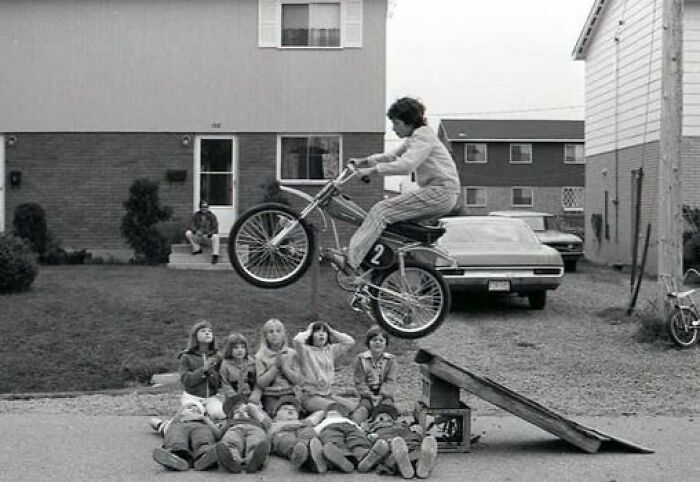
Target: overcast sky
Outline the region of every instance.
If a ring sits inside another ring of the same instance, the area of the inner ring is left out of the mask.
[[[387,36],[387,103],[403,95],[420,97],[427,106],[431,126],[437,116],[450,117],[532,118],[547,119],[583,119],[584,88],[583,61],[573,61],[571,53],[594,0],[394,0],[390,9]]]

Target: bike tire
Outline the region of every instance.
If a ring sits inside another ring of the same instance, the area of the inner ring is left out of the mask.
[[[300,219],[297,212],[285,205],[274,203],[265,203],[250,209],[237,219],[230,231],[228,243],[228,255],[233,268],[244,280],[258,287],[270,289],[288,286],[301,278],[309,268],[315,252],[315,239],[311,230],[307,223]],[[275,248],[264,244],[274,237],[289,221],[298,221],[298,225],[288,235],[286,242]]]
[[[698,328],[692,326],[698,319],[698,315],[690,308],[686,307],[674,308],[669,320],[668,325],[668,330],[671,340],[679,347],[684,348],[688,348],[692,346],[697,342],[698,336]]]
[[[371,306],[374,317],[378,324],[390,334],[401,338],[414,339],[426,336],[436,330],[444,321],[450,309],[450,290],[441,275],[433,268],[425,264],[413,261],[406,261],[405,266],[406,278],[402,277],[398,265],[382,272],[376,283],[377,287],[371,290],[372,297]],[[400,292],[403,296],[408,296],[408,300],[398,300],[396,296],[384,291]]]

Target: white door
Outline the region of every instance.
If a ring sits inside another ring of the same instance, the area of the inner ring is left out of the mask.
[[[5,232],[5,182],[6,178],[5,171],[5,140],[4,136],[0,135],[0,233]]]
[[[198,209],[200,200],[207,200],[211,211],[217,216],[220,234],[228,235],[236,215],[236,183],[235,174],[237,170],[237,144],[235,136],[212,135],[196,136],[194,166],[194,202],[193,211]]]

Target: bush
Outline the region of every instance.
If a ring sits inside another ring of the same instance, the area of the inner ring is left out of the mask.
[[[123,203],[126,213],[122,219],[121,232],[130,246],[134,249],[136,261],[151,264],[156,264],[166,262],[170,253],[170,246],[168,240],[158,229],[157,224],[168,220],[172,215],[172,209],[168,206],[160,207],[158,184],[147,179],[138,179],[131,185],[129,192],[129,198]]]
[[[122,361],[120,373],[121,372],[123,386],[145,385],[149,384],[152,376],[159,373],[169,372],[177,370],[177,364],[175,358],[172,354],[165,354],[150,358],[145,358],[141,356],[134,356]]]
[[[38,268],[36,259],[36,255],[32,250],[28,242],[17,236],[10,234],[0,234],[0,293],[9,293],[27,291],[38,274]]]
[[[264,203],[272,202],[286,205],[290,205],[290,203],[281,190],[279,181],[272,179],[268,179],[268,180],[260,184],[260,187],[263,192],[262,201]]]
[[[46,251],[48,239],[48,232],[45,211],[38,203],[25,203],[17,206],[14,213],[13,226],[15,234],[29,242],[32,250],[40,256],[43,256]]]
[[[666,321],[664,317],[665,310],[657,302],[649,301],[642,309],[635,313],[635,317],[638,322],[638,327],[635,336],[636,341],[642,343],[655,343],[661,341],[669,341],[666,326]]]

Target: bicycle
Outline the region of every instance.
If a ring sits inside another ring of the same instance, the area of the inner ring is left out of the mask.
[[[429,334],[440,326],[448,313],[450,304],[450,292],[442,276],[429,264],[418,258],[427,254],[434,260],[441,257],[456,265],[446,252],[432,244],[446,231],[440,226],[428,226],[412,222],[401,222],[388,226],[365,258],[358,274],[347,275],[335,264],[331,263],[337,271],[337,281],[341,288],[353,293],[350,303],[355,310],[364,312],[391,334],[403,338],[418,338]],[[301,278],[310,266],[317,242],[309,222],[310,215],[315,211],[321,214],[325,231],[328,225],[325,213],[330,215],[336,250],[341,250],[335,219],[359,226],[368,213],[340,191],[340,187],[358,175],[354,166],[350,163],[335,178],[330,180],[313,196],[288,186],[280,186],[281,190],[301,198],[308,203],[299,212],[281,203],[267,203],[253,207],[236,220],[230,231],[228,248],[230,261],[235,271],[247,282],[262,288],[279,288],[292,284]]]
[[[665,286],[667,298],[671,305],[672,311],[667,326],[669,334],[673,342],[678,346],[682,348],[689,348],[697,342],[698,338],[698,331],[700,328],[700,318],[697,306],[692,296],[699,288],[683,291],[678,291],[677,283],[674,277],[661,273],[660,277],[663,281]],[[688,274],[692,273],[696,276],[700,276],[700,273],[696,270],[691,268],[684,274],[683,281],[687,279]]]

